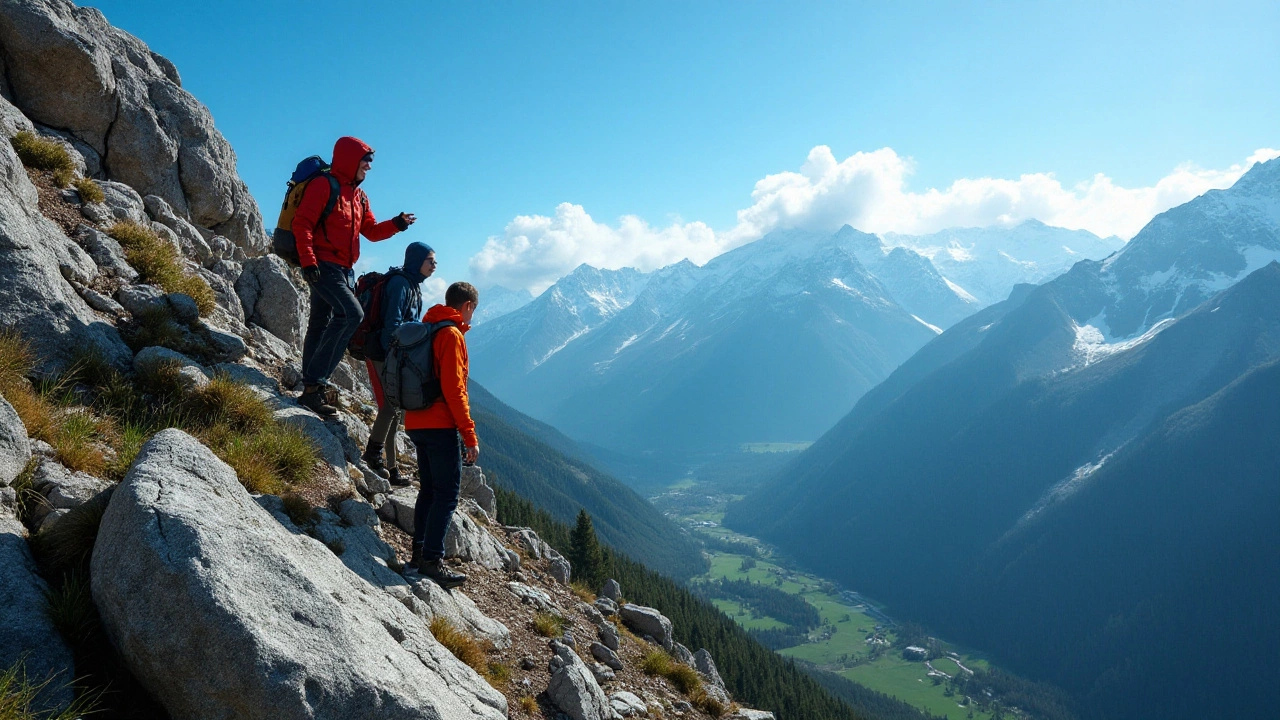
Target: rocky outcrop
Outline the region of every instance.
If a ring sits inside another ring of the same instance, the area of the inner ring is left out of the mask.
[[[463,466],[461,477],[460,497],[471,499],[479,508],[483,510],[489,519],[496,519],[497,513],[496,495],[494,491],[488,484],[479,465]]]
[[[207,369],[181,353],[164,347],[152,346],[141,349],[133,359],[133,367],[136,373],[154,373],[163,368],[170,367],[175,369],[180,382],[186,389],[197,389],[209,384],[209,373]]]
[[[300,351],[302,345],[309,307],[309,301],[306,294],[294,284],[289,268],[282,259],[274,255],[266,255],[243,262],[243,270],[235,282],[235,289],[240,298],[246,322],[256,324]]]
[[[621,599],[622,595],[620,584],[614,579],[610,578],[605,581],[599,594],[600,596],[608,599],[616,603]]]
[[[725,689],[724,683],[719,673],[713,658],[710,653],[706,648],[702,648],[694,654],[694,661],[693,666],[703,677],[708,683],[721,689]]]
[[[267,240],[258,206],[236,172],[236,157],[230,145],[214,126],[209,110],[183,89],[175,66],[136,38],[111,26],[97,9],[76,6],[67,0],[8,0],[0,13],[0,47],[4,48],[5,75],[12,103],[38,124],[60,129],[73,139],[87,169],[99,168],[108,178],[126,183],[145,195],[162,197],[178,215],[224,236],[252,255],[264,251]]]
[[[44,528],[51,525],[68,511],[88,501],[100,493],[111,489],[111,483],[82,472],[71,471],[52,459],[44,458],[32,477],[32,485],[35,491],[41,495],[42,501],[35,504],[32,514],[33,527]]]
[[[445,558],[456,558],[477,563],[492,569],[519,569],[519,556],[504,547],[497,539],[482,526],[472,516],[482,517],[480,508],[469,498],[461,501],[451,518],[445,541]]]
[[[609,696],[611,706],[616,713],[624,718],[641,716],[642,717],[648,715],[648,709],[645,703],[639,697],[632,693],[627,691],[618,691]]]
[[[49,588],[40,577],[26,541],[22,524],[12,515],[0,507],[0,606],[4,613],[3,629],[0,633],[0,669],[7,669],[22,659],[27,677],[36,682],[50,680],[32,709],[59,710],[72,703],[73,695],[70,684],[75,675],[73,656],[47,615],[45,595]]]
[[[31,450],[25,427],[10,403],[0,396],[0,487],[8,486],[23,471],[31,457]]]
[[[553,704],[572,720],[611,720],[618,716],[590,670],[569,645],[553,640],[550,645],[554,653],[550,663],[551,678],[547,693]]]
[[[51,366],[66,364],[77,349],[97,348],[108,361],[125,368],[132,354],[122,341],[114,326],[102,320],[75,290],[64,274],[76,277],[84,274],[97,275],[97,267],[87,254],[39,212],[38,195],[6,136],[0,140],[0,308],[4,308],[4,325],[17,330],[32,342],[43,364]],[[0,34],[0,47],[8,43]],[[0,97],[0,107],[8,102]]]
[[[93,593],[106,631],[136,677],[176,717],[235,718],[504,718],[506,700],[434,640],[419,617],[345,567],[331,550],[309,536],[292,533],[253,501],[230,469],[194,439],[177,430],[164,430],[149,441],[107,507],[92,559]]]
[[[536,560],[547,560],[551,574],[557,581],[563,584],[569,584],[571,575],[571,563],[547,543],[539,538],[536,532],[528,528],[509,528],[513,533],[513,537]]]
[[[632,630],[643,637],[647,635],[652,638],[655,642],[668,650],[672,650],[674,646],[672,622],[664,615],[654,608],[631,604],[627,604],[620,607],[619,614],[624,623]]]

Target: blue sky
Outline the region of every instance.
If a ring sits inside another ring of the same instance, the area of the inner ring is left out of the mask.
[[[328,153],[336,136],[354,133],[379,150],[367,187],[379,216],[413,210],[421,219],[405,239],[426,240],[438,250],[441,277],[540,286],[578,261],[654,265],[684,254],[699,260],[774,227],[852,221],[869,230],[929,230],[944,222],[971,224],[1030,216],[1127,236],[1133,216],[1159,211],[1160,200],[1232,180],[1255,150],[1280,146],[1280,3],[1002,3],[538,2],[398,3],[268,2],[165,3],[148,0],[98,0],[87,3],[176,63],[188,90],[205,103],[238,153],[240,170],[272,224],[284,181],[297,159]],[[1008,181],[978,189],[1021,199],[988,219],[963,192],[930,202],[925,191],[983,177]],[[1124,209],[1077,207],[1101,173]],[[402,243],[365,248],[374,265],[394,262]],[[1042,196],[1019,178],[1049,176],[1062,187]],[[1172,193],[1154,190],[1181,166],[1185,174]],[[859,191],[898,185],[908,196]]]

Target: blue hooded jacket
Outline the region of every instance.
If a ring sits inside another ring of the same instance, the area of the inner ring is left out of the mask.
[[[384,288],[382,301],[383,325],[379,339],[381,347],[381,358],[384,358],[395,328],[405,322],[419,321],[423,312],[419,285],[426,279],[420,272],[422,264],[433,251],[431,247],[421,242],[412,242],[406,248],[403,268],[394,269]]]

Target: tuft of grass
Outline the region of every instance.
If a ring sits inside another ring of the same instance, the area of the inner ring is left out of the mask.
[[[17,662],[0,672],[0,720],[74,720],[93,713],[99,701],[99,694],[90,694],[79,697],[67,708],[55,714],[38,709],[38,699],[43,691],[52,685],[54,678],[51,677],[42,681],[34,681],[26,676],[24,660],[20,658]]]
[[[58,461],[69,469],[84,472],[97,477],[104,475],[108,465],[108,459],[102,448],[114,435],[114,426],[109,419],[98,418],[85,408],[70,408],[58,413],[57,425],[52,433],[43,439],[54,447]]]
[[[54,574],[87,571],[99,528],[110,498],[106,493],[100,493],[84,503],[72,509],[52,526],[37,533],[31,540],[32,549],[42,567]]]
[[[284,511],[296,526],[303,528],[312,527],[318,520],[318,515],[315,508],[304,498],[296,494],[287,494],[281,497]]]
[[[597,596],[584,581],[576,580],[570,584],[570,589],[573,594],[581,600],[587,603],[594,603]]]
[[[448,620],[441,616],[437,616],[431,621],[430,630],[433,636],[460,661],[474,669],[478,673],[487,678],[488,674],[488,665],[484,646],[474,638],[453,626]]]
[[[695,669],[680,663],[672,663],[671,669],[664,675],[680,692],[689,695],[702,689],[702,679]]]
[[[223,424],[241,433],[250,433],[262,431],[274,422],[273,412],[266,402],[248,385],[234,380],[226,373],[217,373],[207,385],[193,393],[188,401],[191,412],[202,421],[211,424]]]
[[[346,550],[346,545],[341,539],[336,539],[324,544],[334,553],[335,556],[342,556]]]
[[[664,677],[683,694],[695,697],[702,689],[702,679],[696,670],[675,660],[664,650],[656,648],[646,653],[641,662],[641,668],[643,672],[651,676]]]
[[[66,188],[72,184],[74,177],[74,173],[68,169],[59,169],[52,172],[52,180],[54,185],[59,188]]]
[[[138,273],[143,282],[159,286],[167,292],[187,294],[195,301],[202,316],[212,312],[216,304],[216,297],[209,285],[202,277],[185,273],[175,248],[149,228],[131,221],[116,222],[107,233],[119,242],[126,253],[126,260]]]
[[[134,352],[148,346],[159,346],[183,352],[190,352],[185,334],[170,310],[167,306],[158,305],[147,308],[137,315],[121,330],[123,338]]]
[[[23,164],[34,169],[58,172],[63,171],[69,175],[74,168],[74,164],[69,153],[63,145],[53,140],[43,138],[30,131],[22,131],[13,136],[10,141]]]
[[[34,489],[33,478],[41,462],[39,457],[32,457],[11,484],[17,496],[17,509],[18,517],[24,524],[30,522],[35,508],[44,501],[44,497]]]
[[[483,674],[491,686],[500,691],[504,691],[509,685],[511,678],[511,670],[509,666],[500,662],[489,662]]]
[[[261,431],[247,434],[235,432],[222,425],[200,434],[202,440],[236,471],[241,481],[251,492],[263,494],[279,494],[286,488],[305,484],[312,477],[319,455],[313,442],[300,429],[274,422]]]
[[[26,378],[33,368],[35,356],[28,343],[13,330],[0,331],[0,392],[13,407],[24,424],[28,435],[48,443],[55,448],[58,460],[70,469],[100,475],[108,462],[101,445],[111,439],[115,429],[109,419],[100,418],[80,408],[63,407],[75,402],[74,373],[68,372],[58,377],[44,378],[36,387]]]
[[[0,329],[0,394],[4,394],[6,398],[16,389],[28,387],[27,376],[35,364],[35,356],[30,346],[15,329]]]
[[[643,672],[651,676],[665,677],[670,672],[675,662],[665,651],[658,649],[654,649],[646,653],[641,662],[641,668]]]
[[[540,708],[535,698],[530,695],[524,695],[519,700],[519,706],[524,712],[530,715],[540,714]]]
[[[117,482],[123,480],[133,462],[152,433],[148,432],[146,428],[135,424],[128,424],[119,433],[113,448],[115,452],[114,458],[109,461],[105,469],[105,473],[107,478]]]
[[[91,595],[89,582],[85,573],[78,571],[66,574],[58,588],[47,590],[45,594],[46,608],[46,615],[65,640],[73,647],[82,646],[91,638],[98,628],[100,620]]]
[[[714,718],[720,718],[728,711],[728,707],[706,693],[705,689],[700,687],[689,695],[691,703],[697,708]]]
[[[544,637],[558,637],[563,634],[564,630],[567,625],[567,620],[559,615],[543,611],[539,611],[534,617],[532,622],[535,632]]]
[[[76,180],[72,183],[77,191],[83,203],[88,204],[102,203],[105,199],[105,194],[97,182],[90,178],[83,177]]]

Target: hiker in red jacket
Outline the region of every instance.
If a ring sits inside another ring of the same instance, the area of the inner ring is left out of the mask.
[[[303,276],[310,287],[311,309],[303,347],[302,366],[303,393],[298,400],[301,405],[325,417],[335,417],[338,411],[326,399],[327,380],[342,358],[348,343],[363,319],[363,311],[353,292],[355,281],[353,267],[360,254],[360,234],[372,242],[384,240],[414,223],[417,217],[403,212],[389,221],[377,222],[370,208],[367,195],[358,187],[372,165],[374,150],[355,137],[342,137],[335,143],[330,173],[338,181],[340,195],[322,226],[316,227],[330,194],[329,182],[313,182],[308,185],[291,223]]]

